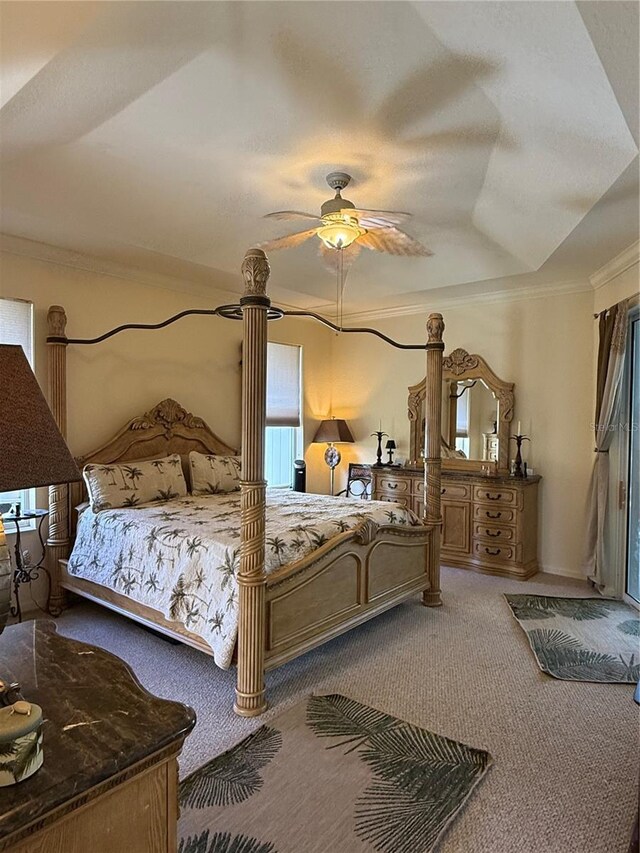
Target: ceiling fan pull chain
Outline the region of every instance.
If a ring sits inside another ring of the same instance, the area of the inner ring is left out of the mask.
[[[339,251],[339,278],[340,300],[340,321],[339,323],[341,329],[343,325],[343,299],[345,279],[344,276],[344,260],[343,251],[341,248]]]

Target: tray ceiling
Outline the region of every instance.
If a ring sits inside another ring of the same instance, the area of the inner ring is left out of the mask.
[[[332,194],[324,182],[325,173],[341,168],[354,176],[346,195],[359,206],[412,211],[407,230],[435,252],[432,258],[390,258],[365,251],[347,277],[346,312],[429,303],[430,294],[488,291],[583,278],[638,238],[638,7],[636,3],[508,2],[380,2],[42,3],[0,3],[2,92],[1,121],[2,232],[184,280],[240,289],[239,264],[246,247],[287,231],[287,224],[262,220],[263,213],[284,208],[314,211]],[[272,297],[294,305],[328,307],[335,297],[335,284],[311,244],[272,255]]]

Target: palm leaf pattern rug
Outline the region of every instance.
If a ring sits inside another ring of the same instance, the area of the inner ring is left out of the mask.
[[[619,600],[596,598],[572,598],[519,594],[505,596],[513,615],[525,632],[541,670],[558,679],[610,683],[637,683],[640,679],[640,621],[637,611]]]
[[[355,853],[374,850],[383,853],[426,853],[435,849],[442,836],[491,765],[489,753],[440,736],[338,694],[309,697],[193,773],[181,783],[180,853]]]

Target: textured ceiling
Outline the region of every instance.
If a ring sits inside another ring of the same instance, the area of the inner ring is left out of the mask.
[[[406,210],[414,214],[406,229],[434,251],[433,258],[395,258],[364,251],[350,272],[345,295],[345,311],[427,304],[433,291],[460,294],[583,278],[638,238],[638,4],[611,2],[381,2],[27,3],[0,3],[2,232],[184,279],[239,288],[238,265],[247,246],[296,228],[261,219],[270,210],[290,208],[315,212],[331,194],[323,176],[339,167],[355,178],[345,194],[359,206]],[[334,300],[335,282],[317,258],[315,240],[299,248],[272,254],[272,296],[290,304],[323,308]]]

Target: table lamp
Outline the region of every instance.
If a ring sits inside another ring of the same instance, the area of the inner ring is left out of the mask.
[[[345,420],[332,418],[321,422],[313,440],[314,443],[326,442],[328,446],[323,458],[330,469],[330,494],[334,496],[334,472],[341,459],[341,455],[338,449],[334,445],[337,443],[354,443],[354,438]]]
[[[387,451],[388,455],[388,464],[389,466],[393,465],[393,454],[396,449],[396,443],[394,439],[389,439],[386,443],[385,447]]]
[[[21,347],[12,345],[0,345],[0,492],[54,485],[81,480],[81,475],[60,432]],[[0,744],[3,753],[0,786],[17,783],[35,772],[42,764],[41,728],[42,714],[40,707],[21,700],[19,685],[4,682],[0,671]],[[10,609],[12,570],[2,517],[0,513],[0,634],[4,630]],[[25,763],[24,754],[29,751],[29,761]]]

